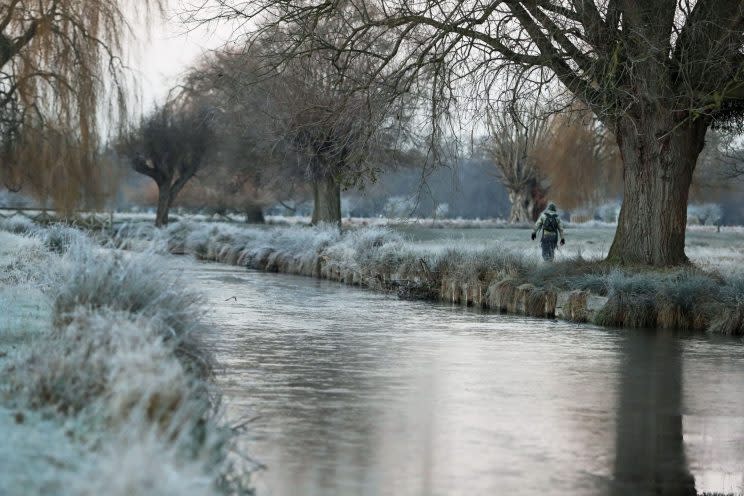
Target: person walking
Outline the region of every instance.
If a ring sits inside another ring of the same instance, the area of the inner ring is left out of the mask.
[[[531,234],[531,239],[535,241],[538,230],[542,230],[541,240],[542,256],[545,261],[553,261],[555,250],[560,236],[560,245],[565,245],[564,231],[561,220],[558,215],[556,205],[550,201],[545,211],[539,217]]]

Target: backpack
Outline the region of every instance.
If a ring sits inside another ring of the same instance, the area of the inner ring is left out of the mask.
[[[554,214],[546,213],[545,218],[543,224],[543,231],[554,232],[558,232],[558,215]]]

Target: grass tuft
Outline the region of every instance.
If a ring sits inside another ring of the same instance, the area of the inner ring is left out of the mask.
[[[100,253],[81,245],[69,251],[66,257],[69,263],[65,282],[58,287],[54,305],[54,319],[58,326],[66,324],[73,318],[75,309],[79,306],[92,310],[105,309],[124,311],[138,317],[143,317],[156,322],[163,339],[174,342],[177,354],[187,368],[205,378],[211,373],[211,360],[198,339],[199,324],[202,319],[202,298],[197,294],[183,287],[182,281],[164,271],[157,258],[140,254]]]
[[[1,371],[5,380],[0,392],[0,414],[10,408],[15,414],[15,424],[0,426],[12,433],[23,429],[44,432],[54,443],[26,456],[24,436],[6,436],[12,445],[0,453],[0,462],[6,463],[5,454],[9,449],[20,454],[31,468],[8,483],[0,482],[0,493],[21,494],[32,490],[25,472],[42,474],[44,490],[62,494],[150,494],[155,495],[250,494],[250,468],[236,462],[233,431],[222,425],[218,391],[211,385],[212,357],[198,337],[203,332],[201,298],[187,289],[150,255],[116,253],[96,247],[87,237],[60,226],[37,231],[32,238],[17,238],[15,245],[22,249],[12,260],[17,279],[4,281],[13,291],[44,290],[38,304],[52,307],[48,321],[36,323],[34,313],[6,324],[15,326],[38,327],[3,356]],[[75,453],[74,460],[58,460],[49,454],[59,449]],[[0,292],[0,308],[7,304]]]

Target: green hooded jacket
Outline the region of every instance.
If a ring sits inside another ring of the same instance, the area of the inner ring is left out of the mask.
[[[536,222],[532,233],[537,233],[541,229],[544,229],[544,234],[554,232],[543,228],[548,217],[549,216],[554,216],[556,221],[558,234],[561,239],[564,237],[564,232],[562,222],[557,212],[556,205],[550,202],[546,210],[542,212],[540,216]]]

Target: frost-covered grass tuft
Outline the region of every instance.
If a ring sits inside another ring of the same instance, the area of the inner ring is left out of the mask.
[[[0,230],[16,234],[30,234],[36,231],[38,228],[31,219],[20,215],[14,215],[10,217],[0,217]]]
[[[163,338],[175,342],[175,350],[187,366],[203,375],[208,375],[210,361],[197,337],[202,315],[202,301],[199,295],[185,288],[182,282],[163,270],[157,258],[140,254],[113,253],[108,251],[98,252],[85,245],[79,245],[69,251],[65,257],[68,262],[65,282],[58,287],[54,307],[55,322],[62,324],[73,318],[76,308],[81,307],[92,310],[105,309],[124,311],[134,316],[147,318],[153,322]]]
[[[27,330],[26,340],[0,341],[0,371],[4,379],[0,392],[0,415],[12,409],[14,422],[0,422],[4,442],[0,450],[1,465],[15,467],[14,476],[0,482],[1,494],[115,494],[190,495],[250,493],[249,472],[234,464],[232,431],[221,424],[218,393],[211,384],[211,356],[199,339],[203,329],[201,299],[161,267],[151,254],[123,254],[99,248],[85,236],[65,228],[41,229],[31,238],[14,237],[13,246],[25,248],[20,253],[3,251],[10,243],[0,244],[0,261],[11,261],[20,276],[6,282],[0,294],[0,308],[18,303],[14,293],[25,294],[40,287],[51,310],[45,324],[24,311],[14,311],[13,334]],[[43,432],[48,443],[27,443],[22,432]]]
[[[411,252],[400,234],[386,227],[371,227],[367,228],[351,230],[342,235],[338,235],[338,230],[325,228],[319,234],[325,238],[322,243],[316,243],[316,250],[325,248],[323,252],[333,262],[349,268],[383,274],[391,274],[400,270],[405,272],[404,266],[410,267],[415,264],[416,254]],[[306,232],[311,230],[305,228]]]
[[[736,276],[729,277],[725,279],[725,285],[722,289],[721,294],[722,299],[727,303],[733,305],[740,305],[744,304],[744,275],[734,275]]]
[[[606,292],[609,298],[607,304],[601,309],[596,318],[596,322],[601,325],[619,327],[651,328],[656,326],[656,313],[654,303],[654,296],[657,290],[658,282],[655,275],[626,273],[616,269],[605,276]]]
[[[111,496],[151,495],[160,496],[213,496],[216,492],[214,481],[207,469],[209,460],[185,458],[178,448],[178,443],[164,443],[161,437],[153,432],[133,438],[125,433],[115,437],[105,447],[90,463],[83,466],[80,473],[69,479],[69,494],[88,496],[106,495]]]
[[[38,237],[23,237],[0,232],[0,246],[6,249],[4,253],[0,253],[0,284],[11,286],[23,285],[41,287],[59,278],[59,266],[56,262],[54,255],[49,253],[42,242]]]
[[[529,263],[522,254],[501,249],[497,246],[492,248],[488,248],[475,251],[463,251],[452,247],[434,257],[432,266],[437,274],[442,278],[459,280],[466,283],[477,281],[489,282],[494,279],[517,278],[523,276],[528,269]]]
[[[41,229],[35,232],[40,238],[47,249],[51,252],[61,254],[66,253],[72,247],[76,245],[84,245],[89,243],[90,241],[86,234],[77,229],[60,224],[53,224],[45,229]]]
[[[96,414],[111,422],[120,423],[127,420],[136,412],[143,412],[151,423],[159,423],[170,420],[180,408],[191,408],[192,388],[199,386],[199,379],[187,373],[175,356],[175,343],[164,339],[161,324],[157,321],[107,309],[90,311],[78,306],[67,323],[58,327],[35,347],[19,355],[10,366],[9,384],[14,398],[32,408],[50,407],[67,415],[79,413],[88,408],[97,409]],[[197,419],[205,417],[209,405],[205,402]]]
[[[725,280],[726,284],[722,288],[720,292],[720,311],[716,313],[712,321],[710,330],[715,333],[729,335],[744,335],[744,276],[740,275],[736,275]]]
[[[575,290],[573,289],[588,290],[601,295],[606,294],[606,278],[610,268],[600,260],[584,258],[579,252],[576,257],[569,259],[562,259],[552,263],[532,263],[529,268],[527,276],[529,282],[538,286],[543,285],[549,285],[557,288]]]
[[[189,495],[214,494],[229,467],[224,451],[230,442],[228,430],[218,427],[215,421],[216,410],[209,392],[210,386],[201,379],[185,370],[175,355],[174,344],[163,338],[159,322],[107,309],[91,311],[79,307],[69,323],[57,329],[43,341],[26,352],[18,354],[8,367],[9,391],[17,408],[56,412],[73,420],[85,437],[102,447],[91,462],[79,466],[80,471],[68,475],[70,494],[120,494]]]
[[[654,271],[646,269],[633,273],[619,269],[614,269],[604,277],[606,295],[610,296],[608,303],[598,314],[597,323],[610,326],[637,327],[654,327],[680,329],[695,329],[699,330],[712,329],[711,322],[715,315],[726,311],[727,306],[720,296],[729,288],[723,281],[716,280],[714,276],[691,268],[684,268],[670,271]]]

